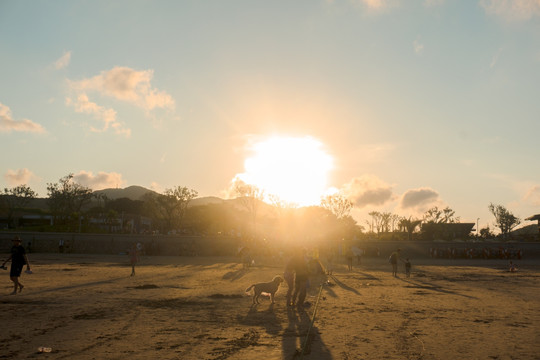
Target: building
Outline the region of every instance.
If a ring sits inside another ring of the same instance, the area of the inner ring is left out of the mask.
[[[535,219],[538,223],[538,232],[540,235],[540,214],[536,214],[536,215],[531,216],[525,219],[526,220],[531,221],[535,221]]]

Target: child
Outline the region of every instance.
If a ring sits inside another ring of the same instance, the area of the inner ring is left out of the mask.
[[[410,278],[411,266],[411,264],[408,258],[406,258],[405,263],[405,267],[406,277],[409,278]]]
[[[135,274],[135,267],[136,265],[139,261],[139,252],[135,244],[133,244],[128,253],[129,257],[130,257],[130,261],[132,269],[131,276],[134,276]]]

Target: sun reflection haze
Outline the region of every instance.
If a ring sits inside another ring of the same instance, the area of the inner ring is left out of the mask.
[[[302,206],[315,205],[319,204],[321,198],[328,190],[328,176],[333,167],[333,157],[326,152],[323,143],[311,137],[292,137],[274,136],[254,144],[251,148],[252,154],[245,161],[245,173],[237,175],[240,179],[247,183],[252,184],[264,190],[266,195],[274,195],[284,201]]]

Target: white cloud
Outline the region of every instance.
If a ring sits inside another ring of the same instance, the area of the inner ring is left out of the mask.
[[[480,4],[488,14],[496,15],[508,21],[524,21],[540,15],[540,0],[480,0]]]
[[[352,179],[349,183],[345,184],[342,189],[343,194],[353,202],[356,207],[361,208],[370,205],[380,206],[392,200],[393,196],[393,192],[392,187],[373,175],[363,175],[363,176]]]
[[[494,55],[490,64],[490,68],[494,68],[495,67],[497,63],[499,58],[502,51],[502,48],[500,48],[495,55]]]
[[[35,174],[26,168],[22,168],[24,169],[20,169],[14,170],[8,169],[4,177],[7,183],[12,186],[27,184],[32,180],[39,178]]]
[[[167,153],[163,153],[159,161],[161,163],[165,163],[167,155]]]
[[[121,123],[117,121],[116,116],[117,112],[113,109],[108,109],[90,101],[88,97],[85,93],[77,95],[75,102],[70,98],[66,98],[66,105],[73,106],[76,112],[91,114],[97,119],[104,122],[103,127],[99,129],[92,127],[92,131],[98,132],[107,131],[110,127],[114,129],[116,133],[129,137],[131,134],[131,130],[127,128]]]
[[[387,9],[399,6],[399,0],[349,0],[349,3],[353,5],[353,6],[357,6],[365,8],[369,12],[375,13],[379,13]],[[336,2],[335,0],[327,0],[327,2],[332,4]]]
[[[9,107],[0,103],[0,132],[7,132],[16,131],[23,132],[46,133],[45,129],[39,124],[32,121],[28,119],[19,120],[19,121],[13,119],[12,116],[11,111]]]
[[[361,0],[366,6],[373,9],[377,9],[381,8],[385,6],[385,1],[383,0]]]
[[[108,188],[114,188],[121,187],[126,183],[123,179],[121,174],[114,172],[107,173],[105,172],[100,172],[95,175],[91,172],[84,171],[80,171],[78,174],[74,174],[73,179],[76,182],[80,184],[88,187],[94,190],[98,190]]]
[[[533,205],[534,206],[540,206],[540,185],[535,185],[531,187],[527,193],[524,198],[525,202]]]
[[[153,77],[153,70],[137,71],[127,67],[115,67],[108,71],[104,71],[99,75],[83,80],[70,82],[71,87],[75,90],[81,92],[95,91],[118,100],[129,102],[149,112],[155,108],[174,109],[175,103],[172,97],[167,93],[152,87],[150,83]]]
[[[422,44],[417,40],[416,39],[413,43],[414,50],[416,54],[420,54],[422,53],[424,49],[424,45]]]
[[[130,137],[131,131],[127,127],[115,119],[117,114],[115,110],[98,105],[95,101],[90,99],[90,96],[106,96],[119,101],[127,102],[144,110],[146,116],[156,122],[155,116],[152,111],[159,109],[174,110],[175,103],[172,97],[167,93],[152,87],[151,82],[153,75],[153,70],[137,71],[127,67],[116,67],[107,71],[102,71],[100,74],[93,77],[77,81],[68,80],[69,87],[76,93],[75,99],[69,98],[65,101],[67,105],[73,105],[78,112],[83,112],[92,114],[105,123],[103,128],[99,130],[93,128],[93,131],[105,131],[110,128],[114,129],[117,133]]]
[[[160,184],[156,182],[151,182],[150,187],[150,189],[158,193],[162,193],[164,190],[163,186]]]
[[[68,66],[70,62],[71,58],[71,51],[66,51],[59,59],[55,61],[54,65],[57,70],[59,70]]]
[[[444,4],[445,0],[425,0],[424,3],[425,6],[430,7],[440,6],[440,5]]]
[[[430,188],[420,188],[416,189],[412,189],[405,192],[402,196],[400,200],[400,207],[404,209],[412,208],[413,209],[423,209],[431,206],[440,201],[438,192]]]

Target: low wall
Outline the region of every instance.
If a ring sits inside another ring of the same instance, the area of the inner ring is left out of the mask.
[[[208,256],[231,256],[236,255],[240,241],[236,238],[224,237],[171,236],[107,234],[52,233],[0,233],[0,253],[9,253],[13,237],[18,234],[21,238],[23,246],[32,252],[39,253],[56,253],[60,252],[88,254],[115,254],[126,253],[132,245],[140,243],[144,250],[144,254],[149,255],[187,256],[191,255]],[[63,249],[58,245],[63,241]]]
[[[146,255],[186,256],[192,255],[205,256],[235,256],[241,243],[241,239],[228,237],[177,236],[171,235],[144,235],[110,234],[49,233],[35,232],[15,233],[11,232],[0,232],[0,253],[8,253],[12,245],[11,241],[15,235],[19,235],[22,239],[24,246],[32,252],[41,253],[58,253],[60,240],[64,242],[64,252],[69,253],[94,254],[115,254],[126,253],[132,244],[142,243]],[[426,258],[430,256],[430,248],[446,249],[450,248],[461,249],[469,248],[474,249],[481,249],[485,247],[495,249],[501,247],[513,250],[521,249],[524,258],[540,258],[540,242],[452,242],[396,241],[392,242],[382,241],[363,241],[353,244],[367,252],[366,256],[373,256],[378,252],[381,257],[387,257],[390,253],[398,248],[402,248],[402,257],[419,258]]]

